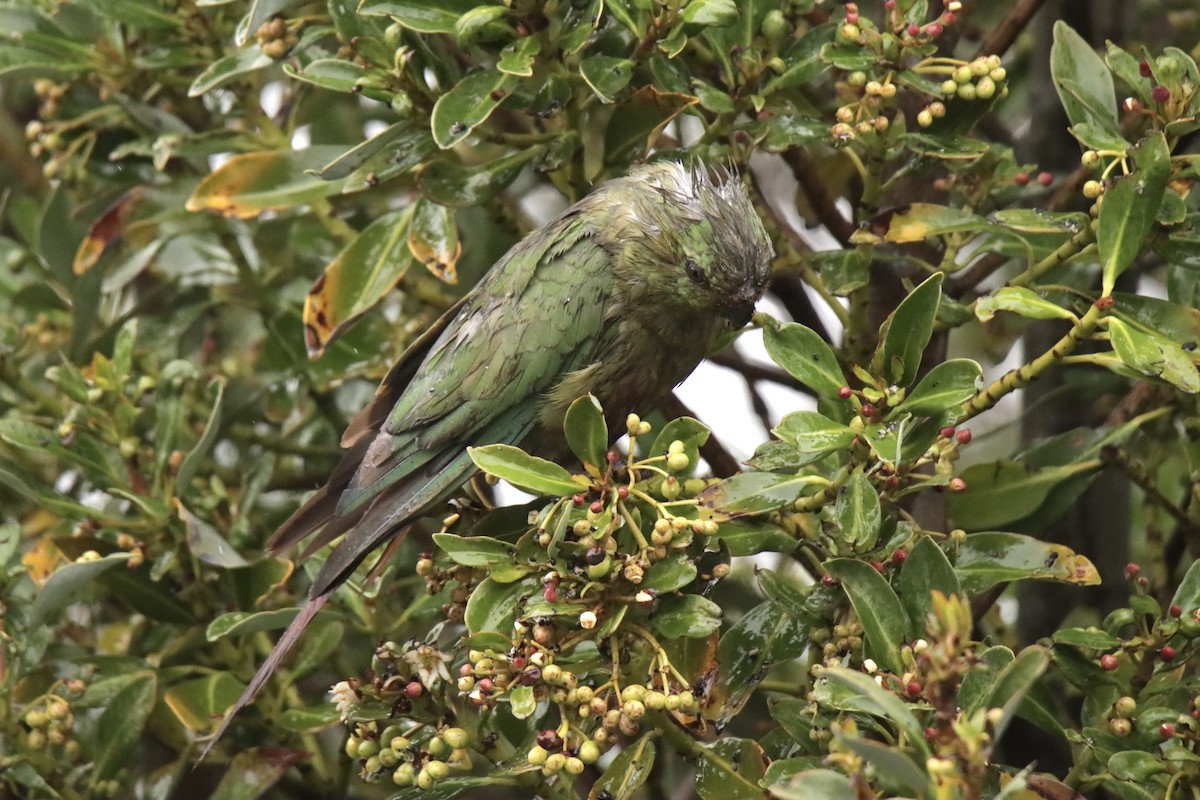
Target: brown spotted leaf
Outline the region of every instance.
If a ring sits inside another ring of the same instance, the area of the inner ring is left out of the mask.
[[[408,236],[413,209],[409,207],[386,215],[376,220],[358,235],[326,268],[314,283],[306,298],[303,317],[306,345],[310,359],[320,358],[327,346],[355,320],[373,306],[391,290],[413,263]]]
[[[456,264],[462,250],[454,214],[451,209],[422,198],[417,200],[414,206],[408,230],[408,247],[414,258],[441,280],[450,284],[457,284]]]
[[[76,275],[81,275],[97,263],[108,247],[120,239],[126,231],[126,224],[132,210],[142,198],[142,188],[134,187],[117,198],[92,225],[77,249],[73,263],[73,270]]]
[[[336,180],[328,181],[307,172],[321,168],[342,154],[345,148],[337,146],[319,146],[296,152],[285,150],[253,152],[233,156],[203,180],[186,203],[188,211],[210,211],[241,219],[255,218],[265,211],[287,209],[340,193],[344,181]]]

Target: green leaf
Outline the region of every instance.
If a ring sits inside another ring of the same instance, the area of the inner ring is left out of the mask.
[[[206,564],[223,568],[231,568],[246,567],[248,563],[226,539],[210,523],[192,514],[177,496],[174,500],[178,518],[184,523],[187,547],[193,556]]]
[[[697,568],[685,554],[674,554],[654,563],[646,572],[638,589],[651,589],[661,595],[681,589],[691,583],[697,575]]]
[[[1079,628],[1066,628],[1055,631],[1051,636],[1051,640],[1056,644],[1061,644],[1101,651],[1107,651],[1119,647],[1122,642],[1120,638],[1102,630],[1094,628],[1087,629]]]
[[[606,455],[608,449],[609,435],[603,412],[599,402],[592,394],[575,399],[567,410],[564,420],[564,431],[567,442],[575,456],[585,465],[593,468],[599,473],[607,463]]]
[[[1028,319],[1046,320],[1051,319],[1075,319],[1074,314],[1062,307],[1043,298],[1034,291],[1024,287],[1005,286],[979,299],[975,305],[975,315],[981,321],[986,322],[991,320],[997,311],[1007,311]]]
[[[746,704],[768,672],[778,662],[799,658],[807,645],[812,626],[812,620],[794,615],[776,602],[766,601],[754,607],[740,618],[721,635],[717,650],[717,663],[721,665],[717,681],[712,691],[707,707],[718,723],[727,722],[735,717]]]
[[[951,359],[935,366],[924,376],[889,417],[907,413],[917,417],[950,415],[954,420],[961,414],[961,405],[975,395],[978,383],[982,380],[982,369],[978,363],[969,359]]]
[[[580,75],[600,100],[604,103],[612,103],[618,92],[629,83],[635,64],[632,60],[601,55],[585,57],[579,64]]]
[[[763,800],[763,790],[759,783],[766,771],[765,755],[760,745],[752,739],[722,737],[716,741],[699,744],[695,752],[698,757],[696,768],[696,792],[702,800]]]
[[[419,33],[433,34],[437,33],[448,34],[453,33],[459,17],[477,5],[473,0],[363,0],[358,8],[358,14],[372,16],[387,15],[404,27]]]
[[[204,458],[206,458],[214,445],[220,428],[225,386],[225,378],[220,377],[212,379],[208,387],[208,392],[212,397],[212,405],[207,422],[196,444],[185,456],[178,469],[175,480],[176,494],[180,496],[186,496],[191,483]]]
[[[267,747],[256,747],[239,751],[231,760],[220,781],[209,796],[209,800],[255,800],[267,793],[302,756],[299,752]]]
[[[157,690],[157,679],[154,672],[146,671],[109,679],[120,685],[120,689],[109,700],[98,720],[96,730],[102,733],[96,739],[95,748],[90,750],[92,765],[90,774],[94,780],[102,780],[110,778],[129,765],[131,756],[140,739],[147,720],[154,707]]]
[[[864,673],[840,667],[823,669],[817,684],[819,697],[825,684],[824,694],[829,697],[828,683],[849,689],[851,693],[837,697],[835,707],[845,710],[861,711],[891,722],[909,737],[909,746],[916,748],[923,758],[927,753],[924,736],[924,728],[911,711],[910,707],[895,695],[876,684],[872,677]]]
[[[480,470],[506,481],[519,489],[538,496],[566,496],[588,490],[589,485],[585,480],[575,478],[566,470],[560,466],[544,459],[527,454],[519,448],[503,444],[494,444],[481,447],[467,448],[468,455]]]
[[[905,670],[900,655],[900,647],[908,627],[908,617],[899,598],[887,581],[871,564],[853,559],[834,559],[824,564],[830,574],[842,584],[864,628],[865,643],[864,652],[889,671],[899,674]]]
[[[1134,167],[1132,172],[1115,180],[1105,191],[1098,216],[1098,231],[1097,246],[1103,270],[1102,295],[1110,295],[1119,276],[1130,266],[1141,251],[1145,240],[1152,228],[1165,191],[1170,172],[1170,150],[1162,133],[1153,130],[1129,151]]]
[[[978,594],[1000,583],[1028,579],[1047,579],[1080,585],[1097,585],[1100,581],[1099,574],[1089,560],[1064,546],[1041,541],[1021,534],[1001,532],[981,532],[968,535],[955,560],[955,569],[964,592]]]
[[[1028,517],[1039,509],[1055,487],[1080,474],[1097,473],[1103,465],[1091,460],[1079,463],[1038,469],[1020,461],[1000,461],[973,465],[962,472],[961,476],[967,487],[965,491],[952,494],[947,500],[948,512],[955,524],[968,530],[987,530]]]
[[[882,242],[903,243],[921,242],[930,237],[956,233],[979,233],[990,232],[1002,235],[1009,234],[1006,230],[982,217],[960,208],[927,203],[914,203],[894,212],[886,212],[868,228],[859,229],[851,237],[852,242],[866,244],[877,244]],[[875,233],[879,228],[883,228],[883,234]]]
[[[941,290],[944,274],[939,272],[929,278],[915,288],[900,304],[884,324],[883,338],[875,359],[877,367],[888,382],[903,387],[910,386],[917,376],[924,350],[931,337],[941,296]]]
[[[531,147],[481,165],[468,167],[454,158],[440,158],[427,162],[418,174],[417,182],[421,192],[433,202],[453,208],[469,207],[485,203],[512,183],[527,163],[540,155],[544,151],[539,147]]]
[[[1143,782],[1157,774],[1163,774],[1168,772],[1168,768],[1163,759],[1156,754],[1139,751],[1128,750],[1112,754],[1107,763],[1107,769],[1117,780]]]
[[[707,27],[722,27],[731,25],[737,21],[739,14],[737,4],[732,0],[689,0],[682,10],[681,19],[684,23]]]
[[[1181,348],[1179,344],[1157,334],[1135,329],[1116,318],[1108,318],[1108,329],[1113,350],[1124,364],[1146,376],[1167,382],[1188,393],[1200,392],[1200,373],[1190,355]]]
[[[538,704],[531,686],[519,686],[512,689],[509,694],[510,710],[514,717],[521,720],[529,718],[536,710]]]
[[[908,630],[912,636],[917,637],[924,635],[929,624],[929,618],[933,611],[932,592],[937,591],[948,597],[959,594],[961,589],[958,577],[944,552],[930,537],[923,537],[915,545],[902,566],[894,586],[908,615],[910,624]]]
[[[28,625],[32,629],[47,623],[52,617],[68,605],[84,599],[81,595],[82,589],[105,572],[119,565],[125,565],[131,556],[130,552],[117,552],[96,560],[71,563],[61,566],[52,573],[41,588],[28,612]]]
[[[1183,611],[1185,615],[1191,615],[1193,611],[1200,607],[1200,560],[1194,560],[1188,569],[1176,590],[1169,605],[1178,605]]]
[[[183,726],[193,733],[199,733],[211,730],[215,720],[219,720],[245,688],[230,672],[215,672],[201,677],[177,683],[165,692],[163,701]]]
[[[847,777],[841,773],[826,769],[812,769],[793,774],[782,782],[769,784],[768,787],[771,797],[780,800],[857,800],[859,795]]]
[[[489,631],[505,634],[511,633],[518,604],[537,591],[539,584],[533,578],[514,583],[501,583],[486,577],[469,597],[465,612],[464,622],[469,632],[474,635]]]
[[[341,718],[335,703],[328,703],[317,707],[291,708],[283,712],[277,719],[277,723],[283,730],[300,734],[315,734],[333,727],[341,722]]]
[[[254,152],[235,155],[202,180],[187,201],[185,207],[188,211],[210,211],[238,219],[256,218],[265,212],[291,209],[337,193],[342,189],[339,181],[324,181],[310,171],[328,162],[341,153],[341,147],[315,146],[302,151],[280,150]]]
[[[1045,671],[1049,664],[1049,658],[1045,648],[1034,645],[1022,649],[1015,659],[996,676],[987,703],[987,708],[1002,708],[1003,712],[999,720],[993,722],[994,738],[999,740],[1022,701]]]
[[[590,790],[587,800],[598,800],[602,797],[614,800],[630,800],[641,786],[646,782],[654,763],[656,753],[654,743],[655,731],[644,735],[628,746],[622,748]]]
[[[225,85],[244,75],[263,69],[274,63],[273,59],[266,55],[257,46],[234,52],[215,61],[195,78],[188,90],[188,97],[197,97],[211,90]]]
[[[907,796],[916,797],[928,796],[931,785],[930,776],[905,753],[901,749],[858,737],[847,736],[836,729],[833,733],[845,747],[874,766],[885,786],[895,786],[907,790]]]
[[[419,197],[415,202],[407,233],[407,245],[412,257],[440,280],[449,284],[457,283],[457,262],[462,250],[454,210]]]
[[[685,637],[696,638],[707,636],[720,628],[722,617],[721,608],[711,601],[698,595],[673,595],[661,601],[652,619],[653,628],[667,638]]]
[[[1088,123],[1119,137],[1119,129],[1115,91],[1111,74],[1103,60],[1084,39],[1062,20],[1054,24],[1051,54],[1051,74],[1068,119],[1074,124]]]
[[[705,489],[698,497],[700,504],[733,518],[764,513],[788,507],[798,499],[805,488],[816,483],[825,483],[824,479],[814,476],[781,475],[763,472],[748,472],[735,475]]]
[[[285,628],[296,616],[299,608],[285,608],[261,612],[237,611],[222,614],[211,621],[206,630],[206,640],[211,643],[226,637],[243,635]]]
[[[798,323],[790,322],[778,325],[768,323],[763,330],[764,344],[771,359],[801,383],[811,389],[819,396],[831,399],[837,397],[839,389],[847,384],[832,348],[815,331]]]
[[[681,472],[690,474],[699,458],[699,448],[706,443],[711,433],[708,427],[692,417],[680,417],[669,422],[660,430],[646,454],[647,457],[667,456],[672,441],[681,441],[684,445],[683,453],[688,456],[688,465]]]
[[[448,149],[464,139],[472,130],[485,121],[506,97],[516,83],[517,79],[494,68],[487,68],[467,75],[449,91],[442,95],[434,106],[431,117],[431,127],[435,142],[443,149]]]
[[[792,553],[798,544],[796,538],[785,529],[764,520],[747,520],[737,519],[720,523],[718,532],[713,537],[724,544],[728,549],[731,556],[746,556],[766,552]]]
[[[502,49],[496,67],[502,73],[518,77],[528,77],[533,75],[533,66],[541,47],[540,37],[531,35],[523,37],[511,42]]]
[[[510,544],[490,537],[474,535],[470,536],[460,536],[448,533],[438,533],[433,535],[434,542],[440,548],[454,561],[459,564],[472,567],[489,567],[495,564],[512,564],[516,549]]]
[[[874,486],[861,470],[856,470],[838,495],[834,511],[834,518],[839,530],[836,540],[850,545],[855,552],[867,552],[875,546],[882,520],[882,514],[878,495]]]
[[[853,442],[857,435],[854,430],[815,411],[797,411],[786,415],[772,433],[780,439],[794,446],[799,453],[820,456],[848,448]]]

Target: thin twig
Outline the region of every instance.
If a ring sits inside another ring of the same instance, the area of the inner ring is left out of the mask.
[[[1001,55],[1007,51],[1032,18],[1047,0],[1019,0],[1009,13],[1007,17],[996,26],[980,46],[975,56]]]
[[[801,384],[784,371],[775,367],[757,364],[746,359],[742,354],[731,348],[726,348],[709,359],[714,363],[736,371],[749,381],[765,381],[779,384],[809,394],[814,394],[811,390]]]
[[[782,156],[791,169],[801,188],[820,221],[843,246],[848,246],[852,235],[855,231],[855,225],[843,216],[837,207],[834,198],[830,195],[822,177],[802,149],[798,147],[793,147],[783,152]]]

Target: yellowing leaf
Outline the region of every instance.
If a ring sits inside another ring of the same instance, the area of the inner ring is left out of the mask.
[[[381,216],[359,234],[327,267],[314,283],[306,298],[303,316],[306,344],[310,360],[322,356],[326,347],[356,319],[386,295],[409,268],[412,262],[409,237],[410,222],[413,216],[413,206]]]
[[[248,153],[232,157],[204,179],[185,204],[188,211],[210,211],[241,219],[255,218],[265,211],[287,209],[341,192],[343,181],[327,181],[305,171],[318,169],[342,154],[344,147],[315,147],[297,152],[283,150]]]
[[[49,537],[45,537],[38,540],[36,544],[22,556],[22,564],[27,568],[27,572],[33,581],[39,585],[43,584],[60,564],[64,562],[62,554]]]
[[[87,234],[77,249],[73,263],[73,270],[76,275],[81,275],[97,263],[107,248],[123,235],[126,222],[132,209],[140,199],[142,194],[140,187],[136,187],[124,193],[106,209],[102,215],[91,225]]]
[[[412,256],[442,281],[451,284],[457,283],[456,263],[462,251],[454,215],[450,208],[419,198],[415,204],[409,225],[407,243]]]

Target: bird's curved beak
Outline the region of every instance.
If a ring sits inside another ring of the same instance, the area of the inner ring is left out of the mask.
[[[733,329],[737,330],[746,326],[752,318],[756,305],[762,294],[761,290],[748,290],[739,292],[731,298],[724,310],[724,314]]]

